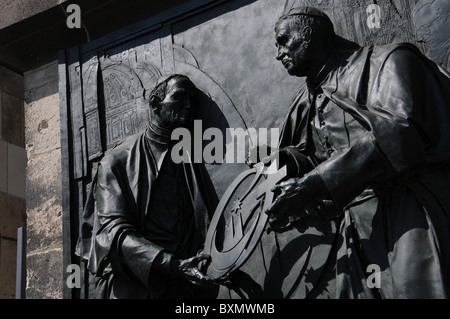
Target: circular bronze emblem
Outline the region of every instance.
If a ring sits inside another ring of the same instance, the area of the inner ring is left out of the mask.
[[[206,237],[204,253],[211,255],[211,261],[207,269],[207,274],[216,279],[223,277],[240,267],[252,253],[265,228],[268,217],[265,211],[273,201],[274,194],[270,189],[287,174],[286,166],[275,172],[270,174],[266,171],[263,163],[258,163],[253,168],[243,172],[230,185],[220,201],[213,217]]]

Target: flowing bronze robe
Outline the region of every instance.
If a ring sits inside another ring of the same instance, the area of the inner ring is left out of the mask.
[[[336,207],[344,213],[336,237],[335,250],[331,250],[327,263],[332,273],[323,274],[329,279],[327,293],[332,298],[448,298],[450,286],[450,173],[449,169],[450,151],[450,78],[446,72],[424,56],[414,46],[407,44],[366,47],[355,51],[336,51],[318,78],[321,84],[316,87],[305,85],[296,97],[283,127],[280,147],[293,147],[316,163],[315,173],[321,176]],[[379,285],[371,289],[367,279],[372,273],[368,265],[377,265],[381,271]],[[342,120],[337,120],[328,113],[330,108],[337,108],[353,127],[338,127]]]
[[[81,254],[88,264],[88,268],[97,278],[96,290],[97,298],[204,298],[203,289],[197,289],[181,278],[172,277],[152,266],[161,251],[172,253],[174,257],[182,259],[194,256],[202,249],[209,221],[217,203],[217,198],[204,166],[190,163],[174,165],[171,161],[170,154],[171,148],[166,138],[162,143],[161,137],[153,133],[150,128],[143,132],[130,137],[107,154],[100,163],[85,208],[80,249]]]

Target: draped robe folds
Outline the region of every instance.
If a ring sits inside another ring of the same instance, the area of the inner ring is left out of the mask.
[[[334,250],[330,250],[328,258],[329,280],[327,295],[332,298],[448,298],[450,286],[450,111],[450,75],[424,56],[411,44],[392,44],[390,45],[365,47],[355,51],[337,51],[327,65],[317,88],[305,85],[296,96],[283,126],[279,148],[293,148],[316,163],[316,168],[309,174],[319,174],[337,208],[344,213],[335,234]],[[310,98],[311,90],[323,93],[330,102],[360,123],[360,131],[346,148],[333,153],[328,159],[318,159],[315,155],[316,146],[312,138],[312,123],[315,112]],[[371,282],[375,277],[370,275],[379,276],[377,281]],[[375,275],[373,269],[380,270]]]
[[[85,206],[84,217],[78,249],[79,253],[87,263],[88,270],[97,278],[96,289],[96,298],[174,298],[178,297],[193,298],[203,297],[204,291],[196,288],[179,278],[171,277],[152,265],[163,250],[173,254],[175,258],[188,258],[194,256],[202,249],[208,225],[217,203],[217,196],[203,165],[190,163],[178,164],[191,205],[192,213],[184,223],[185,227],[183,237],[178,239],[168,237],[162,240],[151,241],[152,236],[148,233],[149,221],[156,216],[160,216],[158,223],[164,224],[164,214],[170,214],[164,211],[156,212],[155,209],[166,209],[151,204],[163,163],[170,161],[170,146],[166,143],[161,143],[152,139],[153,130],[149,129],[130,137],[113,149],[101,160]]]

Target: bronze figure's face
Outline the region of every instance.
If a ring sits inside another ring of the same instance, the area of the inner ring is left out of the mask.
[[[308,64],[311,53],[309,49],[309,39],[306,39],[303,33],[292,26],[289,19],[280,22],[277,26],[275,32],[277,52],[276,59],[282,62],[282,63],[290,75],[301,76],[307,76]]]
[[[160,103],[159,117],[162,123],[177,127],[187,125],[193,120],[193,116],[195,104],[196,87],[192,82],[184,78],[173,78],[168,81],[167,85],[165,98]]]

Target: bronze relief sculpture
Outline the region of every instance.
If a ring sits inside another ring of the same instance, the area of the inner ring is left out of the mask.
[[[279,148],[292,148],[310,160],[315,168],[302,177],[294,177],[273,189],[281,193],[269,209],[272,223],[276,223],[291,215],[308,215],[308,211],[299,208],[318,198],[327,198],[341,215],[336,233],[335,248],[328,257],[328,279],[323,287],[330,298],[447,298],[449,293],[450,243],[450,202],[447,197],[450,187],[450,79],[448,73],[427,58],[414,46],[404,43],[353,48],[334,35],[332,22],[323,12],[311,7],[296,7],[279,19],[276,25],[277,58],[292,76],[306,77],[306,83],[295,98],[283,127]],[[368,270],[374,266],[379,270],[379,281],[373,285],[367,282]],[[326,218],[329,212],[321,206],[312,211],[320,218]]]
[[[406,43],[361,47],[335,35],[333,23],[325,13],[312,7],[296,7],[280,18],[275,27],[277,58],[291,76],[307,78],[294,99],[282,127],[278,150],[273,150],[284,168],[270,182],[284,180],[272,188],[272,183],[260,183],[259,175],[251,187],[232,197],[233,191],[238,190],[241,180],[232,185],[219,204],[202,164],[175,164],[169,156],[173,142],[169,134],[177,127],[190,127],[195,106],[195,85],[183,75],[166,79],[156,86],[149,98],[152,115],[148,129],[129,138],[109,152],[101,161],[85,210],[83,240],[88,251],[88,269],[97,276],[97,298],[447,298],[450,290],[450,76],[412,45]],[[233,228],[246,215],[244,222],[263,221],[254,227]],[[261,163],[242,175],[260,174]],[[369,282],[370,270],[375,268],[376,282]],[[271,184],[271,196],[261,196]],[[221,222],[218,215],[230,210]],[[258,212],[252,215],[242,210],[251,209]],[[206,239],[206,252],[213,256],[202,254]],[[183,93],[175,99],[177,89]],[[257,229],[257,237],[249,234]]]

